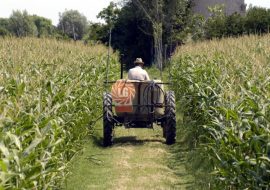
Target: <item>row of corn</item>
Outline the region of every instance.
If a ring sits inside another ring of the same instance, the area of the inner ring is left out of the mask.
[[[80,141],[85,137],[92,125],[101,114],[101,101],[103,86],[102,88],[106,73],[106,48],[98,45],[91,47],[78,43],[62,42],[55,40],[25,38],[19,39],[7,38],[5,39],[0,39],[0,190],[5,189],[56,189],[65,176],[67,163],[73,156],[80,146]],[[110,75],[117,70],[117,55],[114,54],[111,58],[112,69]]]
[[[174,86],[178,101],[184,112],[184,125],[183,130],[190,132],[188,138],[193,149],[192,156],[188,159],[195,165],[198,172],[197,181],[200,187],[214,189],[270,189],[270,35],[264,36],[250,36],[220,40],[216,40],[187,45],[178,49],[174,56],[172,61],[173,67],[172,71]]]

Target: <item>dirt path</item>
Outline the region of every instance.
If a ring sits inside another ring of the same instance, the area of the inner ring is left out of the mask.
[[[161,129],[157,128],[155,130],[143,129],[117,129],[115,135],[115,143],[113,147],[109,148],[103,148],[101,145],[102,140],[100,135],[102,131],[100,126],[96,135],[95,140],[91,140],[87,141],[83,151],[74,158],[71,167],[71,173],[66,181],[65,189],[70,190],[106,189],[120,190],[157,189],[187,189],[192,183],[193,178],[189,175],[185,169],[185,161],[175,162],[176,156],[172,150],[174,146],[168,146],[164,144],[164,140],[161,135]]]

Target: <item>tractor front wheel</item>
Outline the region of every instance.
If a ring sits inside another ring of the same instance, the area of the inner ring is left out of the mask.
[[[111,146],[113,143],[113,136],[114,124],[113,120],[112,103],[112,97],[110,93],[104,93],[103,98],[103,145],[106,147]]]

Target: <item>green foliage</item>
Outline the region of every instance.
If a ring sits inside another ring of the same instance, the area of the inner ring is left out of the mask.
[[[9,25],[9,19],[0,18],[0,36],[6,36],[10,34],[8,27]]]
[[[236,36],[240,36],[244,34],[260,34],[269,33],[270,23],[270,9],[263,8],[257,7],[250,7],[247,12],[244,16],[237,13],[227,16],[224,15],[224,11],[222,6],[215,6],[209,9],[212,14],[211,18],[205,19],[198,19],[197,15],[193,21],[191,27],[194,31],[190,33],[195,36],[195,39],[209,39],[227,37]]]
[[[267,33],[269,32],[270,24],[270,9],[263,8],[257,7],[251,7],[248,11],[246,17],[246,21],[245,25],[246,27],[247,33],[258,34]]]
[[[186,37],[188,32],[187,31],[189,23],[190,22],[192,13],[191,12],[191,2],[187,1],[179,0],[164,0],[164,22],[163,20],[164,26],[164,32],[163,37],[164,43],[169,45],[171,42],[172,44],[171,45],[176,46],[182,44]]]
[[[22,12],[18,11],[14,11],[10,18],[6,19],[0,19],[0,36],[3,36],[12,34],[18,37],[32,36],[43,37],[47,37],[55,35],[55,30],[53,25],[52,24],[51,20],[35,15],[28,15],[27,11]]]
[[[52,21],[46,18],[35,15],[31,16],[31,18],[35,25],[37,29],[37,33],[38,33],[37,37],[45,37],[52,36],[54,32],[54,26],[52,25]]]
[[[91,23],[85,36],[84,35],[84,40],[94,42],[101,42],[105,43],[108,42],[109,36],[109,32],[114,26],[118,18],[120,11],[120,10],[115,3],[111,2],[110,2],[109,6],[103,9],[97,16],[97,18],[103,19],[106,23],[106,24],[95,23]]]
[[[101,19],[105,20],[105,21],[107,24],[109,28],[113,27],[113,26],[116,21],[118,17],[119,12],[120,10],[118,9],[116,4],[112,2],[110,2],[110,5],[106,8],[103,9],[97,16],[97,18],[101,18]]]
[[[224,6],[215,6],[208,9],[211,13],[211,17],[207,20],[205,28],[206,37],[207,39],[216,38],[222,38],[226,33],[226,18],[224,12]]]
[[[98,23],[92,23],[88,28],[87,33],[85,34],[83,39],[86,41],[93,43],[102,42],[106,42],[108,37],[108,33],[109,29],[107,25],[102,24]]]
[[[9,19],[9,29],[12,33],[18,37],[32,36],[36,36],[37,34],[37,29],[35,25],[31,19],[26,11],[20,12],[22,11],[13,11],[13,12]]]
[[[66,11],[60,14],[60,17],[58,25],[58,29],[71,38],[75,40],[79,40],[83,38],[83,36],[85,33],[88,25],[87,20],[87,18],[82,14],[75,10],[66,10]]]
[[[220,41],[212,41],[179,48],[173,59],[173,74],[174,88],[180,104],[184,111],[184,125],[190,133],[189,140],[193,147],[194,153],[190,160],[191,163],[200,160],[200,164],[196,165],[196,169],[198,176],[199,187],[218,189],[269,189],[270,172],[270,104],[269,99],[270,95],[269,64],[269,35],[262,37],[258,37],[254,36],[241,38],[237,40],[233,39],[229,39]],[[207,163],[207,169],[203,163]]]
[[[0,26],[4,28],[8,28],[9,23],[9,19],[1,18],[0,19]]]
[[[9,35],[9,32],[6,28],[0,27],[0,36],[5,36]]]
[[[142,57],[146,64],[146,65],[150,65],[155,62],[154,57],[158,51],[163,54],[161,55],[170,54],[170,49],[172,50],[177,45],[181,44],[185,36],[185,27],[188,22],[189,10],[190,8],[186,1],[180,0],[169,1],[161,0],[157,1],[158,6],[156,6],[155,0],[150,2],[143,0],[131,0],[125,2],[124,6],[121,9],[112,32],[112,44],[114,48],[119,50],[121,54],[121,60],[125,63],[127,68],[128,68],[134,65],[132,63],[136,57]],[[166,43],[168,48],[166,53],[163,48]],[[156,12],[156,8],[159,10]]]
[[[81,141],[89,131],[96,120],[102,113],[102,107],[101,103],[103,88],[102,88],[105,75],[107,55],[107,49],[102,46],[88,46],[78,43],[59,42],[55,40],[25,38],[21,39],[7,38],[0,41],[0,145],[0,189],[14,190],[18,189],[57,189],[60,183],[64,178],[66,174],[65,168],[72,157],[76,152],[80,146]],[[111,58],[110,78],[113,80],[113,74],[119,70],[118,65],[117,55],[113,54]]]
[[[215,6],[211,8],[209,8],[212,16],[208,18],[205,24],[205,37],[208,39],[225,37],[240,36],[247,32],[245,32],[245,17],[244,17],[238,13],[235,13],[231,15],[227,16],[225,16],[224,11],[224,6]]]
[[[142,13],[136,7],[132,2],[128,2],[121,10],[117,21],[112,31],[112,44],[114,48],[119,50],[121,54],[121,61],[126,64],[127,68],[134,65],[132,63],[136,57],[142,57],[145,63],[148,65],[153,62],[152,57],[153,57],[152,48],[152,39],[150,35],[146,34],[150,31],[144,31],[145,27],[146,29],[151,28],[150,23],[144,17]]]
[[[229,37],[232,36],[240,36],[244,34],[245,32],[245,18],[243,17],[239,14],[235,13],[235,14],[228,16],[225,21],[225,25],[226,31],[225,35]]]
[[[205,18],[201,15],[193,14],[195,15],[192,15],[189,23],[187,27],[187,32],[189,35],[188,37],[193,41],[198,41],[204,39],[205,35],[205,28],[204,30],[205,24]]]

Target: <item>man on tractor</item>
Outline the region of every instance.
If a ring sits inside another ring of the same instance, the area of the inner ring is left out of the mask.
[[[161,126],[163,131],[163,136],[166,140],[166,144],[170,145],[175,143],[176,137],[176,115],[175,96],[173,91],[165,91],[164,88],[165,83],[160,80],[150,80],[150,79],[147,73],[143,68],[144,63],[141,58],[137,58],[134,62],[135,68],[129,70],[128,77],[131,80],[120,79],[114,82],[112,86],[111,92],[105,92],[103,95],[103,143],[105,147],[113,145],[114,129],[118,126],[123,126],[126,128],[145,128],[152,129],[154,124]]]
[[[138,80],[142,81],[146,80],[150,80],[148,73],[143,68],[144,63],[142,59],[143,58],[138,58],[134,61],[135,67],[129,70],[128,75],[128,79],[131,80]]]

